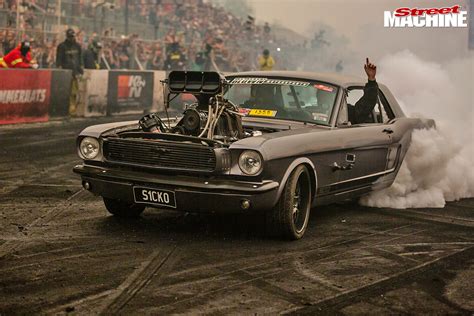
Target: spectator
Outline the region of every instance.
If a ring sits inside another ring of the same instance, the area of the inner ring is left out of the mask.
[[[105,67],[101,67],[100,55],[102,47],[102,43],[94,39],[88,49],[84,51],[83,59],[84,68],[87,69],[100,69]]]
[[[68,29],[66,32],[66,37],[65,41],[60,44],[57,49],[56,60],[56,64],[58,68],[67,69],[73,70],[72,71],[73,78],[72,82],[70,98],[69,109],[69,114],[72,116],[76,116],[79,78],[83,73],[83,64],[81,47],[76,41],[76,32],[72,29]]]
[[[131,61],[132,51],[130,39],[127,37],[122,35],[121,40],[118,44],[117,46],[118,54],[118,64],[120,69],[130,69],[131,67]]]
[[[2,58],[0,58],[0,68],[38,68],[37,64],[32,63],[31,52],[31,46],[29,41],[24,41],[13,50],[12,50],[6,55]]]
[[[80,45],[76,41],[76,32],[72,29],[68,29],[66,32],[66,37],[65,41],[60,44],[57,48],[57,57],[56,64],[58,68],[64,69],[68,69],[72,70],[74,76],[82,75],[83,71],[82,50]]]
[[[7,30],[2,43],[3,50],[3,54],[6,55],[13,49],[15,48],[15,36],[13,32],[14,31],[9,31]]]
[[[167,58],[165,64],[165,69],[168,70],[184,70],[186,65],[186,57],[183,53],[179,43],[175,42],[175,43],[171,44]]]
[[[272,56],[271,57],[268,49],[264,49],[263,53],[264,54],[259,57],[259,62],[260,70],[265,71],[267,71],[272,70],[275,64],[275,62]]]
[[[264,27],[264,31],[267,35],[268,34],[271,32],[271,29],[268,22],[265,22]]]
[[[199,51],[196,55],[194,61],[193,66],[192,64],[191,70],[196,71],[204,71],[207,62],[206,53],[203,51]]]
[[[154,54],[152,60],[151,68],[154,70],[159,70],[163,69],[164,65],[163,58],[163,54],[160,46],[157,44],[156,46],[155,44]]]
[[[136,36],[116,40],[114,27],[102,29],[103,38],[99,39],[92,33],[77,30],[77,42],[81,45],[92,39],[102,42],[104,59],[111,69],[137,69],[138,62],[146,69],[161,70],[173,64],[167,61],[171,57],[170,48],[178,43],[180,59],[183,67],[195,69],[215,70],[214,64],[222,71],[244,70],[258,67],[258,53],[255,48],[272,43],[273,32],[268,23],[260,26],[253,16],[241,18],[233,15],[221,7],[214,5],[211,1],[193,0],[136,0],[129,7],[131,25],[136,22],[150,24],[146,35],[152,36],[161,44],[159,49]],[[38,29],[49,29],[48,20],[39,16],[41,7],[48,14],[54,14],[57,10],[55,1],[33,0],[25,2],[19,1],[20,17],[19,23],[23,34],[34,32]],[[96,1],[81,1],[70,5],[66,5],[61,8],[70,19],[63,19],[78,25],[82,24],[90,30],[91,25],[85,25],[85,18],[94,18],[97,10],[93,8]],[[54,67],[56,50],[52,41],[55,35],[49,32],[44,39],[35,34],[35,38],[40,39],[33,55],[37,57],[42,67]],[[110,19],[112,15],[122,16],[125,0],[118,0],[113,12],[105,8],[103,18]],[[11,26],[15,26],[17,1],[6,0],[8,12],[13,12]],[[15,45],[15,39],[10,46],[5,36],[2,40],[2,50],[11,50]],[[121,21],[112,24],[115,28],[122,27]],[[278,45],[284,47],[285,43],[280,41]],[[278,63],[282,64],[282,53]],[[286,62],[291,59],[285,56]]]

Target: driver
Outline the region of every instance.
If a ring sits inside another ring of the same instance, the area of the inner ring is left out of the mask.
[[[253,85],[251,88],[251,98],[245,102],[245,106],[249,106],[264,109],[273,109],[275,106],[275,85],[264,84],[262,85]]]
[[[255,93],[255,102],[257,106],[261,106],[263,108],[270,109],[274,107],[275,107],[275,87],[272,85],[258,85],[260,86],[256,86]]]
[[[377,102],[378,94],[378,87],[375,76],[377,67],[374,64],[370,63],[368,58],[366,58],[366,62],[364,68],[368,78],[368,82],[364,85],[364,94],[354,105],[348,104],[348,111],[349,121],[353,124],[369,123],[373,123],[372,112]]]
[[[316,94],[317,98],[317,110],[321,113],[328,115],[330,114],[329,112],[332,108],[332,106],[334,102],[334,94],[331,92],[326,91],[318,89]]]
[[[280,93],[277,85],[267,84],[258,84],[256,85],[252,85],[251,90],[251,98],[244,103],[245,107],[258,109],[271,110],[276,111],[275,117],[280,118],[288,118],[288,114],[281,103],[280,99],[278,95]]]

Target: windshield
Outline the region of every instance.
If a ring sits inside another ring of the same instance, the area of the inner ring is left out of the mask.
[[[337,94],[337,87],[324,83],[316,82],[268,78],[259,77],[257,78],[241,77],[231,78],[228,91],[226,93],[225,97],[241,108],[241,112],[248,116],[264,117],[302,121],[325,125],[329,125],[330,118]]]

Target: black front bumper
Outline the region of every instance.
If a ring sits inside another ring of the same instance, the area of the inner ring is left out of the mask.
[[[81,176],[83,183],[88,182],[90,186],[89,191],[97,195],[109,198],[117,199],[127,202],[134,202],[133,187],[137,186],[175,191],[177,210],[192,212],[219,213],[229,213],[255,211],[270,209],[276,205],[278,198],[278,191],[279,183],[274,181],[252,182],[229,180],[212,180],[197,176],[159,175],[136,171],[126,171],[87,165],[77,165],[72,170]],[[251,203],[249,208],[244,210],[241,206],[243,200],[247,200]]]

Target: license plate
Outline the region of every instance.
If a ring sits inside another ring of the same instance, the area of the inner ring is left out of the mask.
[[[173,191],[157,189],[141,187],[134,187],[133,190],[134,195],[134,199],[136,203],[141,203],[160,206],[164,206],[169,207],[176,208],[176,203],[175,194]]]

